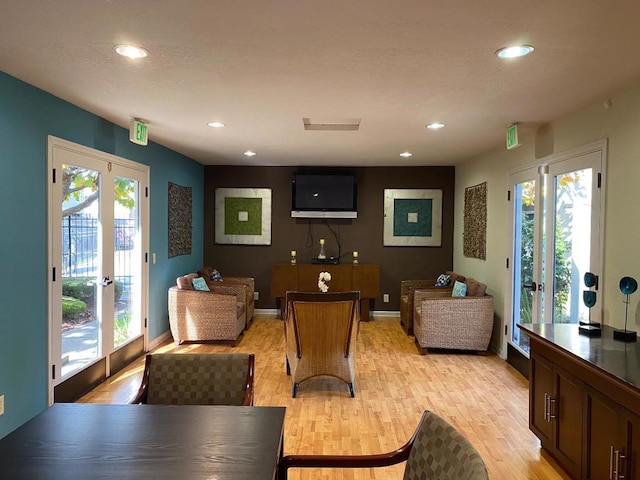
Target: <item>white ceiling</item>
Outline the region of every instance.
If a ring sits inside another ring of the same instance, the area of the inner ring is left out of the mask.
[[[640,1],[636,0],[252,0],[2,0],[0,11],[0,66],[1,70],[126,128],[132,116],[148,121],[150,139],[206,164],[245,165],[343,165],[348,166],[449,165],[504,144],[506,128],[515,121],[530,129],[596,102],[605,101],[614,91],[640,79]],[[305,131],[302,118],[320,121],[361,118],[359,131]],[[493,54],[499,47],[524,42],[536,47],[534,54],[517,60],[501,61]],[[112,46],[123,43],[142,45],[151,55],[136,62],[116,55]],[[428,131],[424,125],[437,120],[448,125],[441,131]],[[225,129],[212,129],[205,124],[215,120],[227,123]],[[398,156],[403,150],[414,153],[408,160]],[[259,155],[249,158],[242,154],[249,148]]]

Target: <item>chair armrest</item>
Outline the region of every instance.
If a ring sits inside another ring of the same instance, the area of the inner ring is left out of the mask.
[[[401,283],[401,295],[411,295],[411,293],[417,289],[421,289],[426,288],[435,287],[435,280],[402,280]]]
[[[221,282],[206,282],[210,290],[210,293],[224,295],[234,295],[238,297],[238,300],[245,304],[246,300],[246,286],[241,284],[224,284]]]

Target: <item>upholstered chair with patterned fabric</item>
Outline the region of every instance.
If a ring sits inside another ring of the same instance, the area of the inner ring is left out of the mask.
[[[291,455],[283,457],[279,464],[278,480],[287,480],[288,468],[370,468],[390,466],[406,461],[403,480],[485,480],[489,478],[485,464],[477,451],[469,441],[450,424],[434,413],[425,411],[417,428],[411,439],[399,449],[389,453],[369,455]]]
[[[254,363],[254,354],[233,353],[195,354],[165,353],[165,354],[147,354],[142,383],[136,396],[130,403],[135,404],[221,405],[231,405],[248,406],[253,405]]]

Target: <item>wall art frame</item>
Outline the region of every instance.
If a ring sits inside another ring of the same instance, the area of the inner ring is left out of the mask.
[[[465,257],[486,260],[486,244],[487,200],[487,183],[485,182],[477,185],[465,188],[464,205],[463,240],[463,254]]]
[[[441,189],[384,189],[384,222],[383,245],[387,246],[438,247],[442,245],[442,203],[443,193]]]
[[[272,190],[267,188],[215,188],[215,244],[250,245],[271,245],[271,237]]]
[[[168,182],[168,254],[169,258],[181,255],[187,255],[191,254],[192,248],[192,188],[183,186]]]

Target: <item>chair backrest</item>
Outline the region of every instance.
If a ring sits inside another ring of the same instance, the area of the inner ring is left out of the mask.
[[[288,317],[287,322],[293,326],[293,332],[295,336],[296,354],[300,359],[305,355],[322,355],[325,359],[327,355],[338,354],[348,357],[351,353],[351,344],[354,334],[353,330],[359,319],[359,292],[337,292],[333,293],[309,292],[287,292],[286,296]]]
[[[154,404],[210,405],[253,405],[253,381],[254,355],[237,353],[195,354],[147,354],[143,382],[143,388],[146,381],[146,392],[143,403]]]
[[[469,441],[451,425],[433,412],[425,412],[412,440],[413,444],[405,467],[404,480],[432,479],[436,480],[488,480],[488,474],[484,462],[477,451]]]

